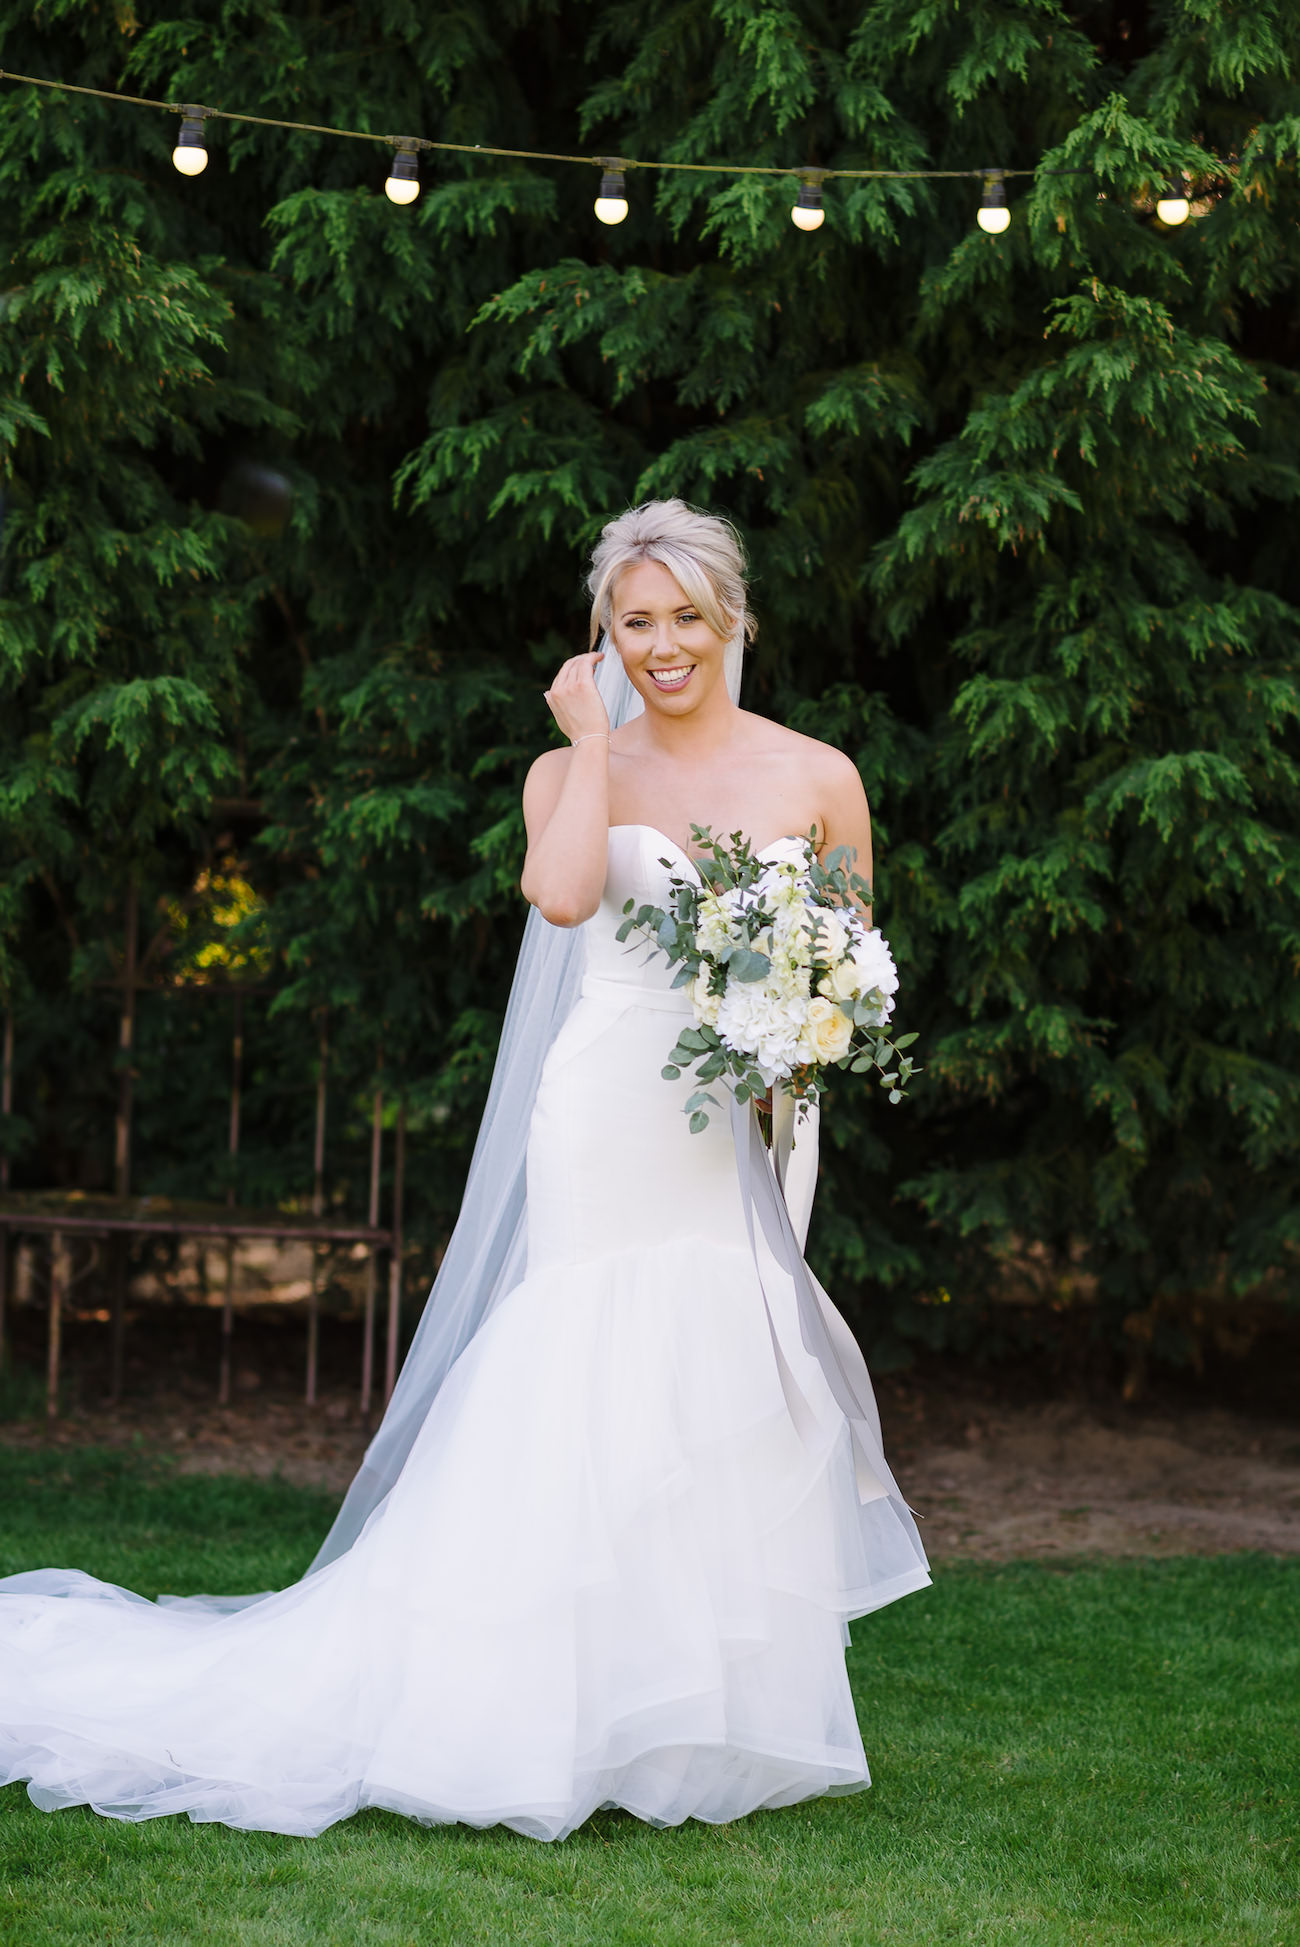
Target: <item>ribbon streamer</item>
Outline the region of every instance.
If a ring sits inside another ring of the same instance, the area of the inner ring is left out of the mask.
[[[743,1207],[774,1347],[778,1372],[794,1425],[807,1446],[817,1419],[782,1350],[762,1259],[757,1247],[759,1231],[777,1269],[790,1280],[795,1293],[800,1334],[806,1350],[816,1361],[851,1431],[859,1498],[864,1505],[887,1497],[923,1556],[919,1535],[884,1458],[879,1416],[865,1360],[849,1328],[807,1268],[778,1177],[781,1143],[771,1157],[765,1149],[753,1105],[738,1103],[732,1095],[732,1126]]]

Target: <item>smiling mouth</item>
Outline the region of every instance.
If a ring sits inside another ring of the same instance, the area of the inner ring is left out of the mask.
[[[694,665],[663,669],[653,669],[648,672],[657,689],[662,693],[674,693],[684,688],[693,672]]]

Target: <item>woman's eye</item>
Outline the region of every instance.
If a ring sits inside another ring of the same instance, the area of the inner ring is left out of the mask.
[[[701,619],[694,611],[684,611],[679,614],[677,619],[680,623],[689,624]]]

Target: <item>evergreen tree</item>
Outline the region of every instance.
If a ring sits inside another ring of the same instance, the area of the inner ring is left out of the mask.
[[[151,26],[71,0],[40,15],[0,3],[5,68],[95,86],[444,141],[798,168],[1014,168],[1005,236],[974,228],[974,181],[830,180],[821,231],[792,229],[793,179],[629,171],[627,223],[604,231],[590,217],[595,169],[439,154],[412,210],[386,204],[384,148],[210,121],[211,165],[196,182],[171,170],[172,119],[0,83],[3,537],[0,953],[20,1021],[28,1098],[41,1072],[59,1108],[23,1167],[88,1172],[82,1087],[129,884],[170,943],[172,977],[231,961],[276,968],[276,1018],[263,1037],[260,1191],[283,1193],[307,1109],[318,1009],[329,1006],[340,1075],[363,1092],[380,1045],[413,1099],[423,1223],[437,1236],[453,1212],[517,936],[521,772],[550,732],[540,689],[582,637],[579,559],[609,512],[649,494],[680,493],[735,517],[752,549],[761,628],[745,699],[852,752],[878,819],[880,920],[896,948],[928,1071],[905,1109],[835,1088],[817,1233],[819,1265],[880,1359],[916,1340],[994,1345],[1019,1313],[986,1302],[1019,1276],[1051,1294],[1097,1290],[1085,1318],[1158,1343],[1182,1296],[1282,1287],[1294,1276],[1297,1104],[1295,835],[1297,90],[1289,75],[1300,6],[1167,5],[680,0],[655,14],[607,0],[351,13],[213,1]],[[145,1033],[140,1181],[196,1189],[212,1177],[223,1131],[192,1135],[193,1103],[220,1097],[222,1018],[155,1009]],[[1194,218],[1166,231],[1152,205],[1167,180],[1188,181]],[[334,1184],[358,1208],[359,1151],[336,1146]]]

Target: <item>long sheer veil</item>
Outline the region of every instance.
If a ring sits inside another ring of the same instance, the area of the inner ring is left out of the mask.
[[[452,1365],[495,1307],[523,1278],[527,1251],[526,1152],[529,1126],[545,1057],[575,1002],[582,977],[584,950],[581,928],[555,928],[533,908],[527,918],[488,1097],[458,1219],[385,1415],[309,1572],[315,1572],[348,1550],[397,1480],[431,1404]],[[626,677],[619,653],[605,635],[595,679],[614,729],[642,712],[643,702]],[[738,700],[744,637],[738,632],[728,644],[725,667],[728,690]]]

